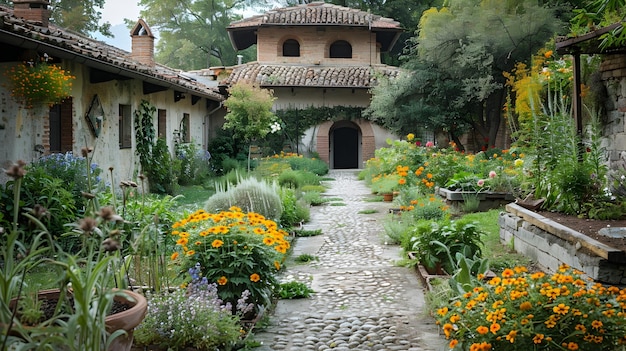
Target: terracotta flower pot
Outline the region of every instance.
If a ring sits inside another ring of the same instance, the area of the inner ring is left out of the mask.
[[[139,325],[144,318],[147,310],[147,299],[142,295],[129,290],[124,290],[124,296],[121,295],[113,297],[115,301],[132,306],[121,312],[107,316],[105,320],[107,333],[112,333],[118,330],[122,330],[126,331],[126,335],[120,336],[114,339],[107,351],[127,351],[131,350],[133,339],[134,328]],[[37,292],[39,300],[58,300],[60,293],[60,289],[50,289]],[[17,300],[13,300],[10,306],[12,309]]]
[[[384,193],[383,196],[383,200],[386,202],[391,202],[393,199],[393,193]]]

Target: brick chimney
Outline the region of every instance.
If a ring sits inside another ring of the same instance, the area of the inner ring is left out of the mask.
[[[144,20],[140,19],[131,31],[132,46],[131,53],[131,58],[146,65],[153,66],[155,65],[154,56],[154,42],[155,38],[152,33],[151,30]]]
[[[43,26],[44,27],[48,27],[50,15],[50,11],[49,7],[50,3],[48,0],[13,0],[14,5],[14,9],[13,13],[15,17],[22,18],[25,20],[35,22]]]

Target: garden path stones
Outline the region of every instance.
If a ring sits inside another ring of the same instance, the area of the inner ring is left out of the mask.
[[[291,263],[281,277],[282,281],[299,281],[307,283],[315,292],[311,298],[279,301],[267,327],[255,330],[254,340],[264,343],[258,351],[322,351],[375,350],[388,351],[447,350],[447,343],[439,333],[433,319],[428,316],[425,308],[423,290],[414,272],[407,268],[394,266],[394,262],[400,258],[398,246],[385,245],[382,222],[389,213],[390,203],[363,201],[372,196],[369,189],[358,179],[356,170],[332,170],[328,176],[336,180],[325,182],[331,187],[327,192],[326,196],[341,198],[341,206],[328,205],[311,208],[311,221],[305,225],[305,229],[322,229],[323,236],[298,238],[294,244],[293,258],[305,253],[316,256],[320,259],[303,265]],[[379,212],[372,214],[363,214],[358,212],[372,208]]]

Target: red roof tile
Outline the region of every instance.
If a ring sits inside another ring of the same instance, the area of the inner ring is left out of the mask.
[[[161,65],[149,66],[132,59],[129,52],[109,45],[105,43],[55,26],[51,24],[47,27],[43,27],[34,23],[13,16],[12,9],[0,6],[0,42],[16,46],[31,47],[38,44],[37,50],[44,51],[54,57],[73,59],[88,66],[104,70],[114,69],[118,74],[128,76],[155,84],[165,86],[175,90],[181,90],[219,101],[224,99],[217,89],[209,87],[183,75],[184,72]]]
[[[392,79],[396,77],[402,72],[398,67],[383,65],[369,66],[365,65],[345,66],[296,65],[264,64],[262,65],[256,62],[234,67],[232,73],[220,84],[231,85],[239,81],[253,82],[266,87],[277,87],[281,86],[294,87],[359,88],[370,88],[376,84],[378,74]]]

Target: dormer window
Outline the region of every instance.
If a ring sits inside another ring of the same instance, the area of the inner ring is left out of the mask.
[[[282,56],[287,57],[299,57],[300,55],[300,45],[298,41],[293,39],[287,39],[283,44],[283,52]]]
[[[329,53],[329,57],[332,58],[352,58],[352,48],[350,44],[346,41],[342,40],[338,40],[331,44]]]

